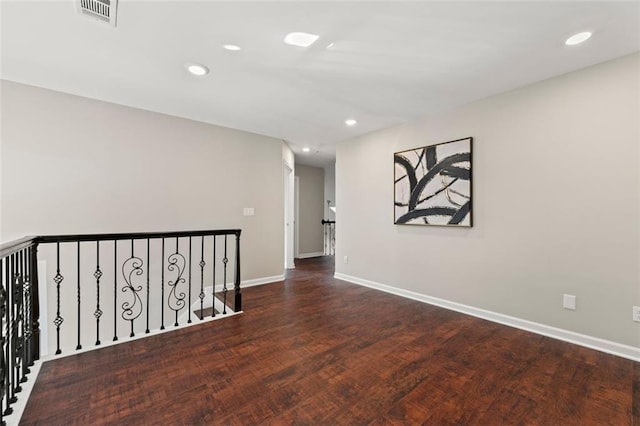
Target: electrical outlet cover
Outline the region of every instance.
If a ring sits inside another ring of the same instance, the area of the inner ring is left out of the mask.
[[[563,308],[571,310],[575,310],[576,308],[576,296],[574,295],[564,294],[563,299]]]

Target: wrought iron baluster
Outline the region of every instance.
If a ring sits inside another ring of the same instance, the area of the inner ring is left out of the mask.
[[[224,256],[222,261],[224,266],[223,273],[223,314],[226,314],[227,292],[227,265],[228,261],[227,254],[227,236],[225,233],[224,238]]]
[[[213,234],[213,247],[212,268],[213,270],[212,275],[213,273],[212,282],[212,317],[215,317],[215,309],[216,293],[215,295],[216,289],[215,290],[216,282],[216,242],[217,236]]]
[[[31,340],[32,344],[30,364],[31,365],[40,358],[40,337],[39,320],[40,316],[39,301],[39,288],[37,253],[37,243],[30,247],[31,253],[31,266],[30,270],[31,294]]]
[[[64,278],[60,272],[60,244],[58,241],[56,244],[56,274],[54,278],[54,282],[56,283],[56,316],[54,319],[54,324],[56,327],[56,336],[57,348],[55,354],[61,354],[60,341],[60,329],[61,325],[64,321],[60,314],[60,286]]]
[[[24,249],[19,252],[19,273],[18,277],[19,283],[17,296],[19,301],[19,318],[20,322],[19,329],[20,333],[19,342],[19,347],[18,362],[20,366],[19,371],[21,370],[22,374],[20,378],[20,382],[23,383],[27,381],[26,374],[30,372],[27,367],[27,330],[26,326],[27,310],[27,303],[26,303],[28,288],[28,278],[26,274],[27,251]]]
[[[8,378],[6,374],[7,370],[5,351],[6,340],[4,331],[5,323],[9,324],[5,319],[5,314],[7,314],[6,304],[7,302],[6,282],[4,279],[4,271],[5,259],[0,259],[0,424],[4,424],[3,417],[5,414],[4,410],[5,404],[5,398],[8,394]],[[8,404],[6,404],[8,409]]]
[[[145,332],[146,334],[150,333],[149,324],[149,307],[150,301],[149,303],[150,297],[150,240],[151,239],[147,238],[147,247],[146,270],[146,328]]]
[[[96,269],[94,273],[94,276],[96,280],[96,308],[94,312],[94,316],[96,319],[96,346],[101,345],[100,336],[100,319],[103,313],[100,306],[100,280],[103,274],[100,268],[100,243],[99,239],[96,243]]]
[[[201,270],[200,289],[199,297],[200,301],[200,319],[202,320],[204,319],[203,310],[203,305],[205,297],[204,291],[204,268],[206,264],[204,260],[204,234],[201,238],[201,259],[199,263],[200,269]]]
[[[11,338],[11,300],[12,292],[11,269],[11,256],[4,259],[5,261],[5,276],[4,301],[6,320],[6,334],[4,352],[4,359],[5,363],[3,371],[6,406],[4,411],[4,415],[10,415],[13,411],[11,404],[18,400],[13,395],[13,388],[11,378],[12,367],[11,352],[11,347],[12,343]]]
[[[24,346],[23,363],[23,370],[26,381],[26,376],[30,371],[29,366],[32,366],[31,359],[32,347],[31,336],[32,324],[31,326],[32,310],[32,299],[31,292],[32,288],[31,261],[31,249],[27,247],[24,251],[24,257],[23,274],[24,278],[23,291],[23,307],[24,314],[23,321]]]
[[[179,238],[176,238],[176,255],[180,254],[179,253]],[[175,321],[174,326],[178,326],[178,311],[176,308],[175,315]],[[174,288],[173,289],[175,294],[175,290],[177,289],[177,285],[179,284],[179,279],[181,278],[177,278],[175,282]],[[179,271],[178,277],[182,276],[181,275],[181,272]]]
[[[162,238],[161,251],[161,325],[160,329],[163,330],[165,329],[164,320],[164,296],[165,274],[164,276],[165,270],[164,264],[165,254],[165,238]]]
[[[191,317],[192,305],[191,299],[192,287],[192,237],[189,237],[189,258],[188,289],[188,323],[192,323]]]
[[[118,287],[117,280],[118,273],[117,270],[117,263],[118,265],[117,256],[117,240],[114,239],[114,290],[113,318],[113,322],[114,334],[113,341],[118,341],[117,332],[117,285]]]
[[[179,291],[179,285],[186,282],[185,278],[182,277],[186,267],[186,260],[184,256],[179,253],[179,238],[176,236],[176,252],[168,257],[168,264],[167,269],[172,272],[176,271],[176,276],[175,280],[169,280],[168,285],[172,288],[168,297],[168,307],[175,312],[175,319],[174,326],[178,326],[178,312],[184,307],[186,303],[185,301],[186,295],[183,291]]]
[[[242,310],[242,299],[240,287],[241,283],[240,260],[240,233],[236,233],[236,244],[235,263],[234,286],[234,312],[238,312]]]
[[[77,343],[76,350],[80,350],[82,348],[81,341],[81,293],[80,276],[81,272],[80,267],[81,260],[80,255],[80,243],[78,240],[77,245],[77,315]]]
[[[16,350],[14,354],[16,370],[16,377],[19,382],[22,383],[24,378],[24,373],[21,374],[23,362],[24,345],[23,298],[23,278],[22,274],[23,264],[23,251],[21,250],[16,253],[16,267],[14,275],[15,282],[14,293],[14,300],[16,304],[16,315],[14,319],[15,323],[16,346]]]
[[[11,255],[12,274],[11,277],[12,281],[11,308],[12,313],[11,330],[11,339],[12,343],[11,352],[12,373],[13,393],[14,397],[13,398],[14,402],[17,401],[17,397],[15,397],[15,393],[19,393],[22,389],[19,383],[20,372],[19,355],[20,345],[18,329],[19,329],[19,323],[21,291],[18,278],[19,277],[18,268],[18,253]]]
[[[143,312],[142,301],[138,293],[142,290],[142,286],[134,286],[134,277],[139,276],[143,274],[143,260],[135,256],[134,251],[134,240],[131,238],[131,254],[130,258],[126,259],[122,266],[122,272],[125,283],[121,290],[124,293],[130,292],[131,299],[123,302],[121,306],[123,310],[121,317],[125,320],[130,322],[130,337],[134,337],[134,322]]]
[[[23,251],[24,255],[23,272],[23,325],[24,323],[23,330],[24,341],[23,348],[23,367],[24,379],[27,380],[27,374],[29,373],[31,344],[30,338],[31,332],[31,296],[30,253],[30,249],[26,247]]]

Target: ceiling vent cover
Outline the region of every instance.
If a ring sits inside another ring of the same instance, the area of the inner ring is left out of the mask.
[[[116,26],[116,22],[117,0],[77,0],[77,6],[79,13],[103,22],[108,23],[115,27]]]

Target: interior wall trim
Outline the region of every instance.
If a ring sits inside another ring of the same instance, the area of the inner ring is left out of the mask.
[[[410,299],[462,313],[505,325],[589,348],[635,361],[640,363],[640,348],[619,343],[595,337],[522,319],[450,301],[379,283],[361,278],[340,273],[335,273],[334,278]]]
[[[296,258],[303,259],[317,257],[324,256],[324,253],[322,252],[315,252],[313,253],[302,253],[297,255]]]

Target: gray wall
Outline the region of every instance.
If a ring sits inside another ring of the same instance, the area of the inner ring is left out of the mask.
[[[301,165],[297,164],[295,168],[295,175],[299,178],[298,221],[298,255],[303,256],[313,254],[321,254],[323,251],[323,227],[322,223],[325,202],[324,197],[324,169],[316,167]]]
[[[640,55],[636,54],[473,103],[439,116],[426,118],[337,144],[337,272],[346,275],[640,348],[640,324],[631,321],[632,305],[640,305],[640,165],[639,144]],[[441,228],[393,225],[393,152],[461,138],[474,136],[474,227],[470,229]],[[577,295],[577,311],[562,309],[562,293]],[[348,254],[349,264],[341,261]]]
[[[7,241],[27,235],[67,233],[129,232],[235,228],[242,228],[242,277],[244,281],[283,274],[283,142],[272,138],[14,83],[2,80],[1,178],[1,205],[0,240]],[[255,207],[255,217],[243,217],[243,207]]]

